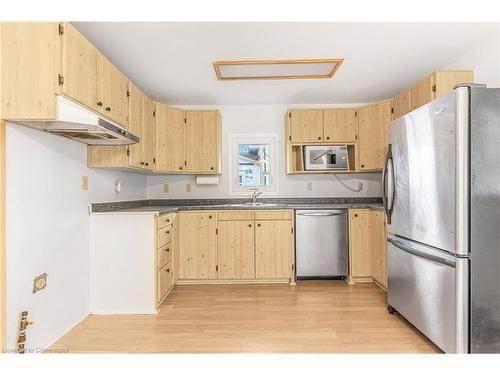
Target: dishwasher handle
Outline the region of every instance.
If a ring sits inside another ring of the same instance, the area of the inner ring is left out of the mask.
[[[345,216],[348,214],[344,212],[345,213],[297,213],[298,216],[310,216],[319,217],[336,216]]]

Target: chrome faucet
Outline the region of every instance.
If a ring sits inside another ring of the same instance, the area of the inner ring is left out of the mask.
[[[256,203],[259,196],[263,194],[263,192],[258,190],[257,188],[253,193],[252,196],[252,203],[254,204]]]

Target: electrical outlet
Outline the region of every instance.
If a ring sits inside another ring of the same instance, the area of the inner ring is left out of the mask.
[[[47,285],[47,273],[43,273],[35,278],[33,281],[33,294],[39,291],[44,289]]]
[[[307,182],[306,185],[307,191],[312,191],[312,182]]]
[[[186,184],[185,187],[185,191],[187,192],[191,192],[191,184]]]
[[[81,179],[81,189],[84,190],[88,190],[88,176],[82,176]]]
[[[163,185],[163,191],[166,193],[170,192],[169,191],[169,184],[167,183]]]

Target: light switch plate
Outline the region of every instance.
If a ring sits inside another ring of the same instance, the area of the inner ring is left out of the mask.
[[[163,185],[163,191],[166,193],[170,192],[169,191],[169,184],[167,183]]]
[[[81,189],[84,190],[88,190],[88,176],[82,176],[81,179]]]
[[[47,285],[47,273],[43,273],[35,278],[33,281],[33,294],[39,291],[44,289]]]
[[[186,184],[185,189],[186,192],[191,192],[191,184]]]

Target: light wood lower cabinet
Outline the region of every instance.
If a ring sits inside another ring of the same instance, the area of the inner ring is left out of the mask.
[[[379,209],[349,209],[349,273],[351,281],[375,281],[384,288],[387,288],[387,237],[386,216],[384,211]]]
[[[253,279],[255,275],[254,262],[254,220],[237,220],[231,221],[218,221],[217,255],[218,261],[218,279]]]
[[[207,211],[201,212],[183,212],[179,214],[179,258],[179,279],[215,279],[217,275],[216,268],[217,239],[216,230],[216,212]]]
[[[179,281],[197,280],[201,282],[204,280],[225,281],[277,280],[281,281],[293,279],[294,250],[293,219],[293,210],[270,210],[246,211],[230,210],[232,211],[202,212],[179,212]]]
[[[255,241],[255,277],[258,279],[270,279],[291,278],[293,269],[293,229],[291,221],[285,220],[256,220]]]

